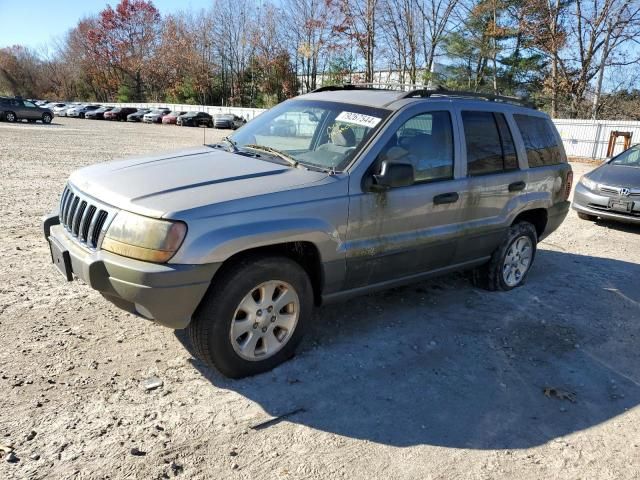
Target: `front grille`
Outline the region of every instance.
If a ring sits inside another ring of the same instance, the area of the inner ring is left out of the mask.
[[[618,195],[619,193],[619,189],[615,187],[611,187],[602,185],[601,187],[600,185],[600,191],[603,193],[614,195]]]
[[[62,195],[59,214],[60,222],[71,235],[77,239],[79,243],[83,244],[91,248],[97,248],[104,228],[108,219],[113,216],[109,208],[99,204],[92,199],[76,192],[66,185]]]
[[[599,185],[600,192],[608,195],[619,196],[640,197],[640,189],[636,189],[630,188],[629,189],[628,195],[622,195],[621,193],[624,187],[616,187],[604,185]]]

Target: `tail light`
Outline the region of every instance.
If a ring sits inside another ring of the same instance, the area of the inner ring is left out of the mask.
[[[566,182],[564,195],[564,199],[567,201],[570,195],[573,181],[573,172],[571,169],[567,174],[566,178]]]

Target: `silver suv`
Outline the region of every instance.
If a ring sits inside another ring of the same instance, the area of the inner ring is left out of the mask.
[[[196,355],[230,378],[265,372],[291,357],[311,319],[314,306],[459,270],[472,270],[474,282],[490,290],[511,290],[523,283],[535,257],[537,243],[560,225],[568,212],[572,174],[558,134],[548,116],[509,97],[486,96],[441,90],[392,91],[345,86],[323,88],[283,103],[267,111],[218,144],[162,155],[93,165],[73,172],[62,194],[59,210],[44,219],[44,232],[51,249],[51,258],[68,280],[79,277],[119,307],[174,329],[188,328]]]

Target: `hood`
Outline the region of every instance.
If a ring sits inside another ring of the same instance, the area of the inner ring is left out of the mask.
[[[640,188],[640,168],[609,164],[607,163],[596,169],[588,175],[588,178],[598,183],[611,186],[638,188]]]
[[[172,153],[97,164],[75,171],[70,178],[70,183],[82,192],[110,205],[151,217],[179,218],[186,211],[214,204],[218,204],[296,188],[306,184],[317,182],[327,177],[326,173],[291,167],[206,147],[199,147]]]

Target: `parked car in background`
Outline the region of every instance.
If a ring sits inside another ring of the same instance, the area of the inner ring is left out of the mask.
[[[116,107],[109,112],[105,113],[105,120],[126,121],[128,115],[137,111],[137,108],[129,107]]]
[[[176,124],[178,116],[188,113],[184,111],[173,111],[163,117],[162,119],[162,123],[165,124]]]
[[[605,219],[629,223],[640,224],[640,144],[636,144],[583,176],[576,186],[572,207],[583,220],[594,221],[599,217]]]
[[[58,108],[65,107],[66,105],[66,103],[58,102],[51,102],[46,105],[43,107],[51,109],[55,114],[55,109]]]
[[[246,123],[246,120],[243,118],[234,114],[229,113],[227,114],[217,114],[213,115],[213,124],[214,128],[235,129],[239,128]]]
[[[143,123],[161,123],[163,117],[170,113],[170,109],[166,108],[161,108],[159,109],[155,109],[147,113],[143,117]]]
[[[213,120],[212,116],[205,112],[192,111],[182,115],[177,118],[177,125],[181,126],[185,126],[200,127],[200,126],[213,127]]]
[[[41,107],[30,101],[19,98],[0,97],[0,120],[4,120],[8,122],[14,122],[24,120],[31,122],[41,121],[46,124],[50,124],[53,118],[53,113],[50,109]]]
[[[65,106],[52,109],[55,116],[64,117],[66,117],[67,110],[68,110],[74,106],[72,105],[65,105]]]
[[[66,111],[66,116],[69,117],[81,118],[85,118],[86,113],[90,111],[96,110],[102,106],[100,105],[79,105],[70,109]]]
[[[68,105],[63,106],[65,107],[55,108],[53,111],[54,115],[59,117],[66,116],[66,110],[69,110],[67,109],[72,108]]]
[[[232,378],[262,373],[289,359],[311,323],[314,305],[350,298],[461,270],[472,270],[473,283],[488,290],[507,291],[523,285],[534,262],[538,243],[557,229],[567,215],[573,175],[560,136],[549,116],[514,98],[441,90],[390,91],[351,86],[330,86],[276,105],[219,143],[173,153],[92,165],[72,173],[62,192],[58,209],[44,220],[43,233],[50,246],[51,259],[67,281],[79,277],[119,307],[176,330],[185,328],[198,358]],[[289,137],[269,134],[284,118],[305,126]],[[538,295],[548,275],[566,274],[554,267],[540,273],[532,290],[511,300]]]
[[[95,110],[89,111],[85,113],[85,119],[103,120],[104,118],[105,113],[110,112],[114,107],[103,106]]]
[[[270,134],[274,136],[281,136],[285,137],[290,136],[296,136],[296,126],[295,122],[289,119],[279,119],[270,126]]]
[[[127,116],[127,121],[130,122],[141,122],[144,115],[150,112],[152,110],[148,109],[138,109],[136,112],[132,113]]]

